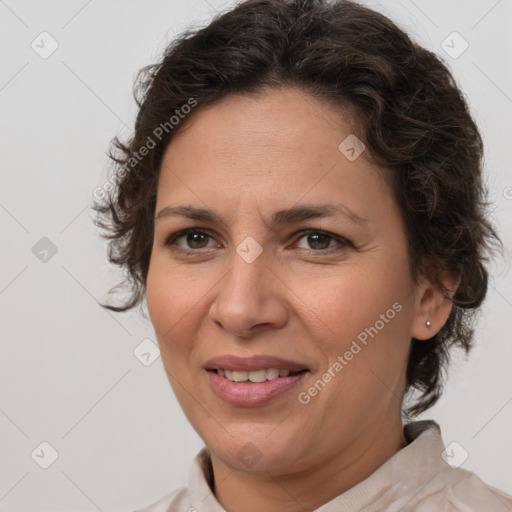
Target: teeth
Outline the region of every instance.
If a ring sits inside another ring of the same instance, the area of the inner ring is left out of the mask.
[[[269,369],[264,369],[252,371],[234,371],[221,369],[217,369],[217,374],[233,382],[245,382],[249,381],[255,383],[261,383],[267,380],[274,380],[280,377],[286,377],[290,375],[290,370],[284,369],[279,370],[277,369],[271,368]]]
[[[268,369],[267,372],[266,376],[267,380],[274,380],[279,377],[279,370],[275,369]]]
[[[264,370],[252,371],[248,372],[249,380],[252,382],[258,383],[265,382],[267,374],[267,370],[263,369]]]
[[[248,378],[248,372],[244,371],[233,371],[232,374],[232,378],[234,382],[243,382],[247,380]]]

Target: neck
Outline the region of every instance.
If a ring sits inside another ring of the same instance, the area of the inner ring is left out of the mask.
[[[296,473],[273,475],[269,472],[257,473],[231,470],[211,453],[215,481],[215,497],[227,512],[291,512],[311,512],[343,493],[368,477],[385,462],[400,450],[407,445],[400,419],[390,426],[371,425],[357,437],[357,441],[340,451],[328,456],[325,460],[307,470]]]

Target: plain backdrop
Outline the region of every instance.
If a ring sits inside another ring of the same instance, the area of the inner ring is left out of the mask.
[[[98,305],[121,276],[107,264],[106,245],[93,225],[90,207],[93,190],[107,180],[110,168],[106,153],[113,135],[129,136],[136,112],[132,94],[133,78],[140,67],[156,61],[167,44],[188,25],[204,25],[218,12],[234,4],[212,0],[45,0],[4,0],[0,2],[0,146],[1,177],[0,202],[1,239],[0,294],[1,334],[0,381],[0,509],[7,511],[40,512],[130,511],[154,502],[187,482],[189,463],[203,444],[185,419],[171,391],[159,357],[146,366],[140,355],[156,340],[150,324],[137,312],[110,315]],[[512,494],[512,403],[510,319],[512,315],[510,252],[512,245],[512,182],[511,163],[512,77],[511,0],[398,0],[364,2],[388,15],[420,42],[444,58],[461,84],[486,141],[486,174],[495,222],[506,247],[505,257],[493,264],[488,298],[478,325],[476,347],[469,358],[455,356],[443,399],[424,416],[441,423],[445,444],[456,442],[469,454],[462,467],[476,472],[483,481]]]

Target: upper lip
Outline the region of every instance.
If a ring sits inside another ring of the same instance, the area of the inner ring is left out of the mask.
[[[272,369],[296,371],[307,370],[306,366],[300,363],[268,355],[257,355],[249,357],[242,357],[234,355],[226,354],[209,359],[204,366],[206,370],[214,370],[221,369],[235,371],[254,371],[264,369]]]

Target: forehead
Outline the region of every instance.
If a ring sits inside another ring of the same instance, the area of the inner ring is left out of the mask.
[[[303,200],[308,203],[332,201],[341,201],[364,217],[370,203],[374,205],[388,201],[391,195],[379,169],[366,158],[364,153],[356,159],[347,158],[347,154],[340,150],[340,144],[354,137],[363,138],[355,116],[349,109],[341,109],[297,89],[284,88],[280,89],[268,89],[257,95],[231,95],[213,106],[196,111],[184,130],[177,133],[169,144],[163,157],[157,199],[157,210],[175,201],[210,204],[219,200],[232,203],[237,198],[244,197],[246,206],[253,200],[262,209],[276,210],[275,205],[289,206]]]
[[[210,150],[218,149],[217,156],[221,157],[221,152],[230,149],[230,157],[234,158],[237,151],[260,153],[263,145],[266,151],[295,151],[302,149],[312,157],[318,157],[320,152],[330,153],[337,148],[343,138],[350,134],[355,134],[362,139],[363,135],[353,107],[336,105],[331,101],[321,100],[298,88],[282,87],[280,88],[265,88],[257,93],[229,95],[213,105],[203,107],[199,106],[191,114],[191,122],[185,121],[186,126],[174,136],[170,146],[185,146],[189,149],[200,147],[203,141],[210,146]]]

